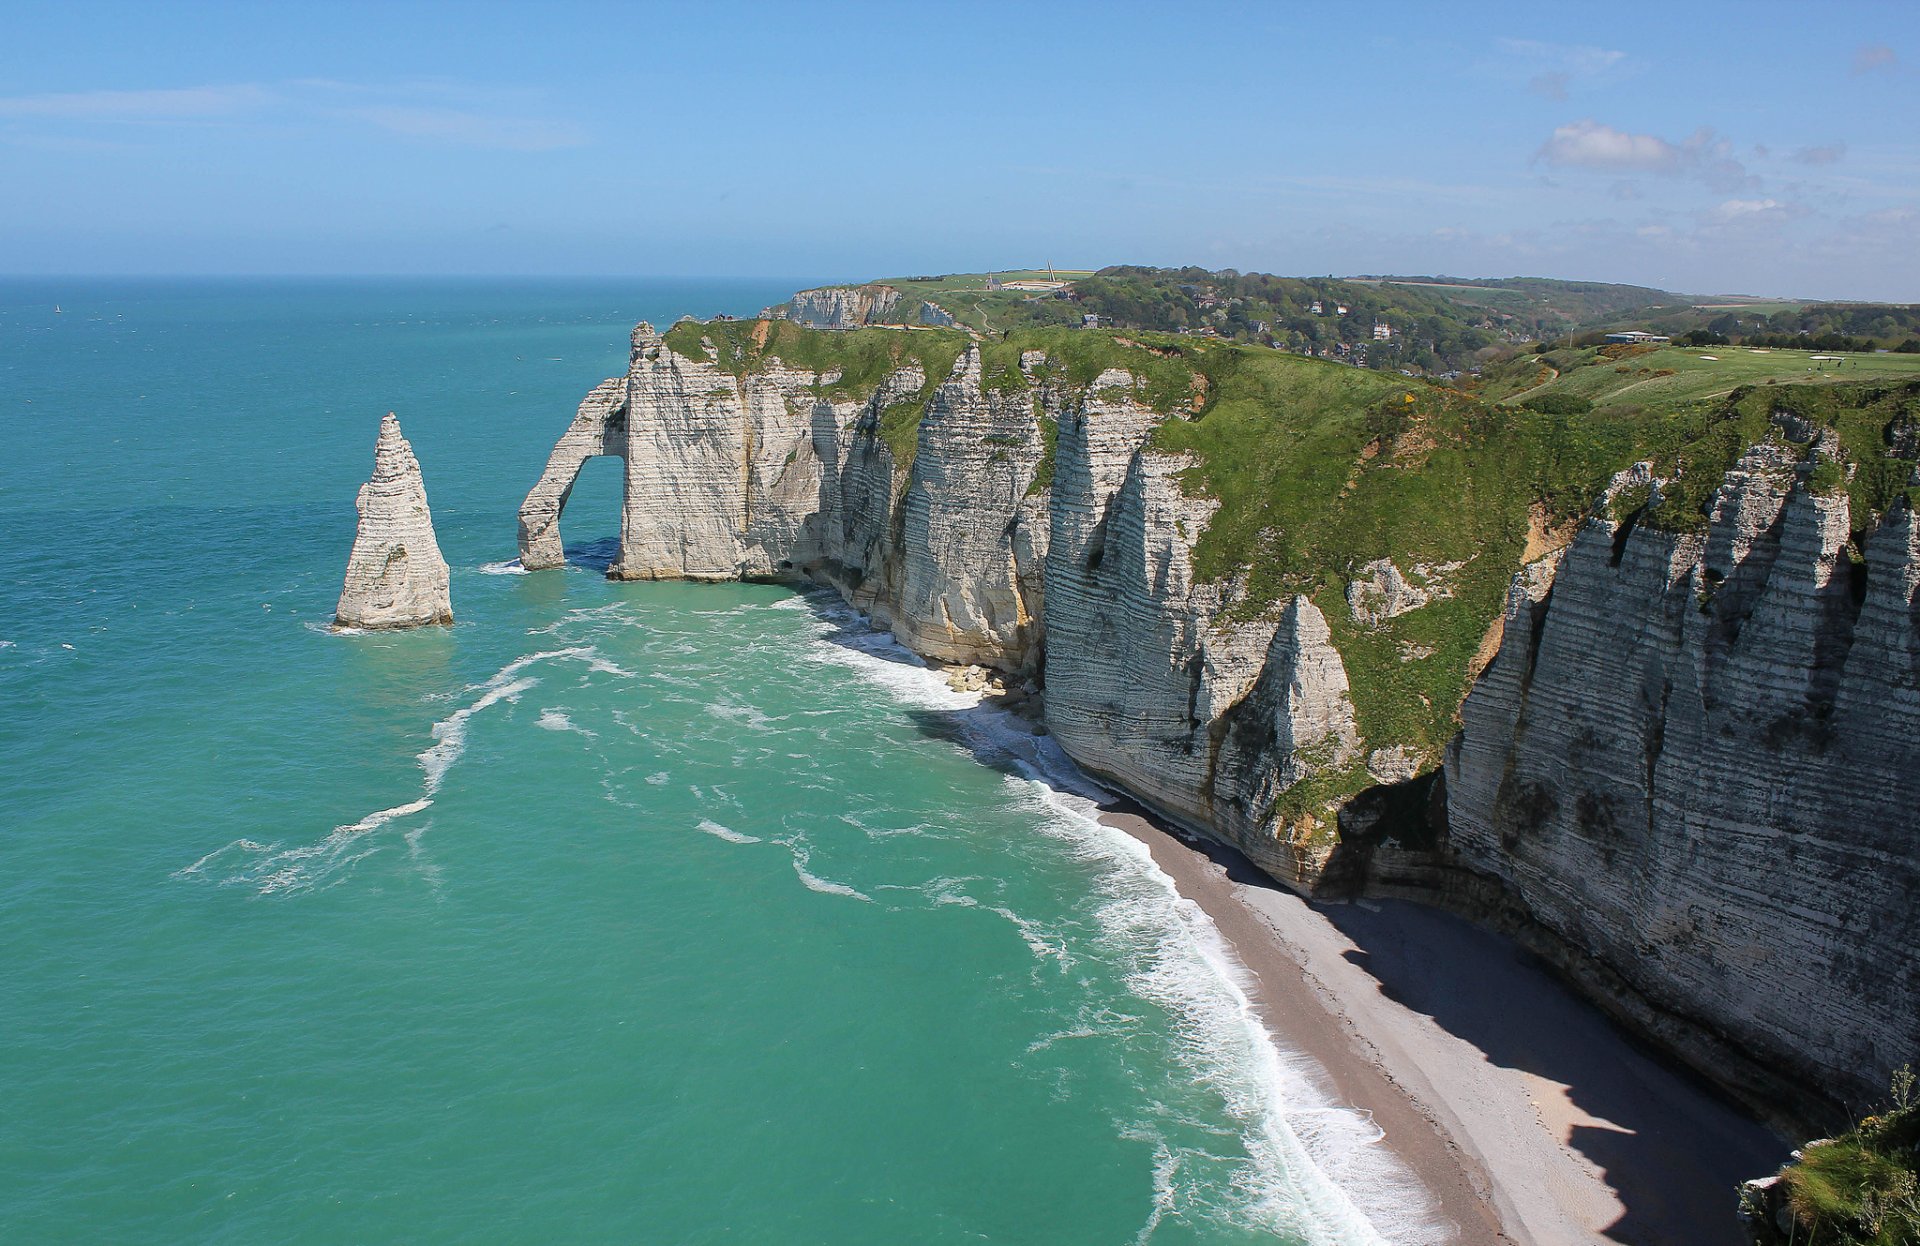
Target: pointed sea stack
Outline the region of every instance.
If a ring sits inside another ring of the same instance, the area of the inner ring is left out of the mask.
[[[357,494],[358,527],[334,621],[335,628],[388,629],[452,623],[448,567],[438,548],[419,464],[391,411],[384,417],[377,442],[373,475]]]

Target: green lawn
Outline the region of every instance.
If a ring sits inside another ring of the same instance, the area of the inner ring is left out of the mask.
[[[1575,352],[1550,352],[1546,359],[1562,371],[1557,378],[1501,396],[1509,403],[1551,393],[1567,393],[1588,399],[1601,411],[1662,410],[1686,403],[1722,397],[1743,386],[1774,384],[1834,383],[1920,379],[1920,355],[1884,354],[1845,354],[1833,358],[1831,352],[1776,350],[1759,352],[1740,346],[1691,348],[1667,347],[1621,360],[1605,360],[1596,348]]]

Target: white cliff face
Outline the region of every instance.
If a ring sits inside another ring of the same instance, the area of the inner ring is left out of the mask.
[[[1047,721],[1063,748],[1082,766],[1119,784],[1179,822],[1226,837],[1282,881],[1305,883],[1325,852],[1300,825],[1278,825],[1273,817],[1275,801],[1303,778],[1350,762],[1357,740],[1343,667],[1319,610],[1303,597],[1291,600],[1277,618],[1236,622],[1222,616],[1235,599],[1236,586],[1196,583],[1191,553],[1218,503],[1186,495],[1176,478],[1191,460],[1155,452],[1145,443],[1161,416],[1133,401],[1129,375],[1112,371],[1097,378],[1085,397],[1061,408],[1045,597]]]
[[[627,387],[627,480],[619,555],[609,572],[614,578],[724,580],[776,574],[812,533],[808,523],[817,511],[818,464],[811,451],[813,392],[823,377],[778,364],[738,378],[711,360],[685,359],[644,323],[634,331]],[[749,535],[755,525],[777,544],[772,550]]]
[[[896,288],[885,285],[864,285],[855,287],[831,287],[802,291],[796,294],[785,309],[786,318],[814,328],[845,329],[880,323],[895,310],[901,295]]]
[[[901,547],[903,574],[894,616],[895,635],[916,652],[944,661],[1020,668],[1037,655],[1040,625],[1039,590],[1047,538],[1043,511],[1024,505],[1043,451],[1034,398],[1024,384],[991,391],[983,389],[980,351],[970,347],[928,403],[919,431],[919,446],[905,498]]]
[[[521,506],[519,514],[519,545],[521,566],[529,571],[561,566],[565,562],[559,520],[586,459],[597,456],[626,457],[626,378],[616,378],[601,382],[581,403],[573,422],[552,451],[542,475]]]
[[[393,413],[383,418],[376,447],[374,473],[357,495],[358,526],[336,612],[336,628],[385,629],[452,623],[448,567],[438,548],[419,465]]]
[[[1912,813],[1920,799],[1920,673],[1915,604],[1920,558],[1911,511],[1897,510],[1867,539],[1864,565],[1850,563],[1847,496],[1813,492],[1804,479],[1804,449],[1777,441],[1755,447],[1726,475],[1705,534],[1674,534],[1595,517],[1578,533],[1546,595],[1538,575],[1516,579],[1501,651],[1467,699],[1446,774],[1449,849],[1467,868],[1495,877],[1579,956],[1605,966],[1615,1002],[1698,1065],[1792,1099],[1798,1085],[1863,1102],[1882,1092],[1890,1071],[1920,1048],[1920,873]]]

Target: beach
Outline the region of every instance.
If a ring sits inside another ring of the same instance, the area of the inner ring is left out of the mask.
[[[1396,1156],[1421,1179],[1458,1242],[1550,1246],[1596,1243],[1738,1243],[1743,1240],[1734,1210],[1738,1182],[1770,1173],[1787,1158],[1787,1144],[1684,1072],[1660,1060],[1510,941],[1437,909],[1397,900],[1328,903],[1306,900],[1268,879],[1230,847],[1173,832],[1135,806],[1104,810],[1102,820],[1143,842],[1180,892],[1207,913],[1245,970],[1246,987],[1281,1047],[1317,1065],[1329,1098],[1370,1114]]]

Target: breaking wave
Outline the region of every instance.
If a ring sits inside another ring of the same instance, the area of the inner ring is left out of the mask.
[[[868,628],[855,612],[814,599],[807,601],[823,617],[822,634],[807,647],[809,660],[848,668],[913,708],[955,711],[956,728],[980,754],[1008,759],[1010,796],[1032,804],[1040,829],[1101,869],[1096,938],[1109,955],[1118,955],[1129,991],[1161,1009],[1174,1023],[1174,1059],[1194,1080],[1216,1092],[1237,1124],[1246,1162],[1233,1178],[1233,1206],[1224,1210],[1236,1224],[1327,1246],[1441,1242],[1447,1237],[1418,1178],[1382,1142],[1382,1133],[1367,1114],[1338,1104],[1320,1087],[1318,1069],[1303,1057],[1282,1051],[1255,1009],[1245,970],[1206,912],[1181,894],[1142,841],[1100,820],[1100,804],[1111,796],[1077,768],[1049,737],[1033,737],[1007,713],[980,709],[980,695],[954,691],[940,675],[889,638]],[[1155,1120],[1129,1123],[1123,1131],[1154,1146],[1153,1192],[1149,1214],[1136,1240],[1147,1242],[1167,1216],[1205,1200],[1193,1166],[1221,1159],[1169,1144]],[[1014,925],[1036,958],[1072,965],[1067,940],[1001,905],[990,908]],[[1061,1041],[1104,1034],[1135,1019],[1105,1014],[1035,1041],[1036,1052]]]

